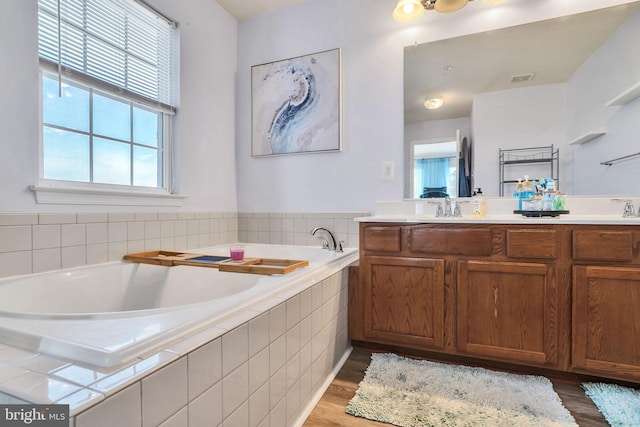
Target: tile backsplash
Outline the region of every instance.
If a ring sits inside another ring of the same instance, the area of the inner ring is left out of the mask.
[[[236,242],[319,246],[319,240],[309,232],[315,227],[324,227],[333,232],[337,240],[343,241],[345,247],[358,247],[358,224],[353,218],[370,215],[366,212],[285,212],[273,213],[219,212],[159,212],[71,213],[0,213],[0,277],[34,273],[119,260],[127,253],[161,249],[168,250],[185,250]]]
[[[238,233],[239,241],[257,243],[315,246],[320,244],[317,237],[310,235],[311,230],[315,227],[324,227],[331,231],[338,241],[343,241],[344,247],[358,247],[359,243],[358,222],[354,221],[354,218],[371,215],[367,212],[335,212],[313,213],[307,212],[292,213],[247,213],[239,212],[238,217]]]
[[[119,260],[127,253],[161,249],[170,250],[186,250],[237,241],[237,216],[236,212],[148,213],[0,213],[0,276],[26,274]]]

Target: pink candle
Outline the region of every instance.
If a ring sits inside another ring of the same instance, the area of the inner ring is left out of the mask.
[[[242,260],[244,256],[244,249],[242,248],[232,248],[231,247],[230,252],[231,259],[235,261]]]

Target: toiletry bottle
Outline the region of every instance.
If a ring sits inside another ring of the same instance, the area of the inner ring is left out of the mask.
[[[534,189],[528,175],[524,176],[523,188],[524,198],[529,198],[533,196],[535,194]]]
[[[515,197],[518,199],[518,210],[522,210],[523,187],[523,184],[521,178],[518,178],[517,187],[516,185],[516,190],[513,195]]]
[[[481,188],[479,188],[474,192],[473,201],[473,217],[476,218],[481,219],[485,217],[485,203],[482,192]]]

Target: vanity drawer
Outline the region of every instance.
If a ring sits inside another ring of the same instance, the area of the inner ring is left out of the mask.
[[[614,261],[633,261],[633,233],[630,231],[608,231],[586,230],[573,230],[573,256],[574,260],[591,260]]]
[[[508,257],[521,258],[557,258],[557,243],[555,230],[541,230],[525,229],[523,230],[507,230],[506,238],[506,254]]]
[[[408,248],[411,253],[424,254],[461,255],[480,256],[486,256],[491,254],[492,250],[492,238],[490,229],[446,229],[428,228],[414,228],[409,231]]]
[[[364,232],[363,249],[367,251],[386,252],[400,252],[401,248],[401,226],[370,226],[365,228]]]

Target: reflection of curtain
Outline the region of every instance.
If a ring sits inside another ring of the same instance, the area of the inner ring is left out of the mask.
[[[421,185],[419,189],[421,193],[423,187],[447,187],[450,163],[449,158],[433,158],[431,159],[419,159],[415,161],[416,165],[416,174],[420,174],[421,178]]]

